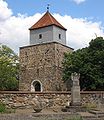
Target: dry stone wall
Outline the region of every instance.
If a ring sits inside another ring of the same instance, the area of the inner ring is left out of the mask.
[[[16,108],[23,108],[21,109],[29,108],[33,107],[33,105],[37,106],[41,105],[42,108],[57,107],[64,106],[68,105],[71,101],[71,93],[69,92],[41,92],[43,93],[39,92],[38,93],[26,92],[2,92],[4,91],[0,92],[0,101],[4,103],[9,107]],[[100,91],[98,92],[81,92],[81,103],[84,105],[89,104],[87,103],[99,106],[100,104],[100,107],[104,107],[104,92],[100,92]]]

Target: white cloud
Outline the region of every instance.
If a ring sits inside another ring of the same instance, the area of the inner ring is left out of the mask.
[[[4,20],[8,18],[12,15],[12,10],[10,9],[8,9],[8,5],[5,1],[1,0],[0,1],[0,21]]]
[[[87,0],[71,0],[73,1],[77,4],[79,4],[86,1]]]
[[[19,16],[15,17],[17,16],[12,16],[5,21],[4,22],[0,22],[0,43],[5,44],[9,46],[17,52],[18,51],[20,46],[28,45],[29,43],[29,30],[28,30],[30,26],[31,28],[32,24],[37,21],[37,19],[41,17],[41,14],[37,14],[39,13],[35,14],[36,15],[32,16],[27,17],[19,14]]]
[[[8,45],[10,47],[17,52],[18,51],[20,46],[28,45],[29,43],[29,32],[28,28],[29,28],[43,15],[38,13],[32,16],[28,16],[19,14],[18,16],[12,16],[12,13],[10,9],[8,9],[7,5],[4,1],[1,0],[0,2],[3,4],[5,3],[6,5],[6,7],[0,4],[0,8],[1,10],[3,6],[5,8],[4,10],[6,14],[3,16],[4,15],[0,14],[0,43]],[[101,27],[101,23],[99,22],[93,22],[86,19],[80,18],[72,18],[72,17],[67,15],[63,16],[62,16],[58,14],[54,14],[54,16],[61,24],[67,28],[67,45],[71,47],[76,49],[81,48],[87,46],[91,39],[96,38],[95,33],[99,36],[104,36],[104,32],[102,28]],[[4,16],[8,13],[8,17]],[[6,20],[3,20],[4,19]]]
[[[94,34],[97,34],[97,36],[103,36],[104,38],[104,32],[102,27],[101,29],[101,22],[93,22],[86,19],[78,18],[73,18],[70,16],[64,15],[66,16],[60,16],[59,14],[55,14],[55,16],[60,23],[67,28],[67,45],[68,45],[74,48],[75,49],[77,49],[88,46],[88,45],[91,40],[92,39],[96,38],[96,35]]]

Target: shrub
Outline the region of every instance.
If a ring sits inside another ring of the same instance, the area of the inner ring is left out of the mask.
[[[0,113],[5,113],[6,111],[6,105],[4,103],[0,102]]]
[[[7,109],[6,105],[4,103],[0,102],[0,113],[15,113],[15,109],[10,109],[12,108]]]

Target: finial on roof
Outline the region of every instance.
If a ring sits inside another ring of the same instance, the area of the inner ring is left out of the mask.
[[[49,10],[50,4],[47,4],[47,10],[49,13]]]

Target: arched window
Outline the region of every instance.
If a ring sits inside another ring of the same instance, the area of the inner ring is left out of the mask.
[[[31,92],[37,92],[35,91],[39,92],[42,92],[42,85],[40,81],[36,80],[34,80],[31,84]]]

